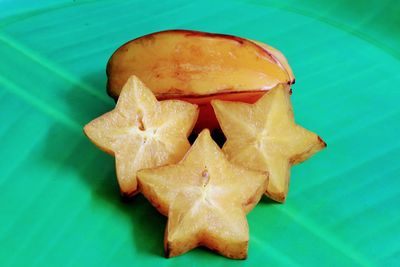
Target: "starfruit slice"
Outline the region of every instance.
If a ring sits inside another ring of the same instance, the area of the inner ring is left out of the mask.
[[[84,127],[84,131],[91,141],[101,149],[115,156],[117,177],[122,195],[131,196],[138,192],[136,175],[137,171],[144,168],[149,168],[179,162],[190,147],[187,137],[191,132],[198,116],[198,106],[183,101],[175,100],[157,101],[151,90],[146,87],[135,75],[128,79],[123,88],[115,109],[93,120]]]
[[[164,215],[169,217],[165,235],[165,251],[167,257],[173,257],[184,253],[198,246],[205,246],[229,258],[242,259],[246,258],[248,249],[249,233],[246,215],[258,202],[266,189],[268,181],[268,174],[261,172],[249,170],[229,162],[216,143],[211,138],[210,133],[207,129],[202,131],[182,161],[178,164],[138,171],[138,178],[143,195]]]
[[[212,105],[223,132],[227,140],[222,148],[231,162],[256,170],[265,171],[269,172],[270,180],[266,193],[270,198],[279,202],[284,202],[288,192],[290,172],[290,167],[295,164],[301,163],[325,147],[326,143],[316,134],[305,129],[295,123],[290,97],[290,87],[287,85],[279,85],[268,92],[254,104],[213,100]]]

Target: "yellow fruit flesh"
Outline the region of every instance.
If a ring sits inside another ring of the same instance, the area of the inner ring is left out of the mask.
[[[217,100],[211,101],[221,128],[227,139],[223,149],[229,159],[233,162],[255,170],[268,171],[270,175],[270,181],[266,193],[269,197],[277,201],[283,202],[287,196],[290,173],[290,166],[294,164],[302,162],[326,146],[319,136],[301,127],[294,122],[292,107],[290,101],[290,87],[281,85],[269,91],[259,100],[254,104],[248,104],[236,102],[228,102]]]
[[[123,89],[115,109],[94,120],[85,126],[84,133],[100,148],[116,157],[116,168],[118,180],[122,194],[130,196],[137,193],[137,187],[136,172],[141,169],[179,162],[190,146],[187,137],[193,128],[198,115],[198,110],[197,106],[181,101],[171,100],[158,102],[150,90],[144,86],[139,79],[133,76],[128,80]]]
[[[208,130],[204,130],[199,136],[183,160],[179,164],[141,171],[137,175],[144,195],[161,213],[169,217],[168,224],[166,229],[165,244],[167,257],[177,256],[195,247],[202,245],[214,250],[227,257],[240,259],[247,257],[248,227],[245,215],[256,205],[267,186],[267,175],[261,172],[251,171],[228,162],[220,149],[212,140]]]

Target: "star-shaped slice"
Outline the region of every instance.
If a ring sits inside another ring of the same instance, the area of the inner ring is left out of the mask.
[[[270,181],[266,193],[271,199],[280,202],[284,202],[288,192],[291,165],[301,163],[326,146],[325,142],[316,134],[305,129],[295,123],[290,97],[290,88],[286,85],[279,85],[269,91],[254,104],[250,104],[237,102],[231,102],[216,100],[212,101],[212,105],[221,128],[227,139],[223,147],[223,151],[231,162],[256,170],[265,171],[269,173]]]
[[[101,149],[115,156],[117,177],[122,195],[130,196],[138,192],[136,175],[137,170],[175,163],[181,160],[190,147],[187,137],[192,131],[198,116],[198,106],[182,101],[174,100],[158,101],[150,90],[137,78],[133,76],[128,79],[123,88],[115,109],[93,120],[84,127],[84,131],[91,141]]]
[[[143,194],[163,215],[168,216],[168,222],[165,235],[165,250],[167,258],[179,255],[198,246],[205,246],[229,258],[242,259],[247,257],[249,233],[246,215],[258,202],[266,189],[268,181],[268,174],[247,169],[229,162],[217,144],[212,139],[208,129],[202,131],[182,161],[174,165],[139,171],[138,176],[139,183]]]

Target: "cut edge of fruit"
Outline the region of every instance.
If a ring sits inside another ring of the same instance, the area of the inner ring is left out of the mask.
[[[197,243],[193,243],[192,246],[187,247],[181,251],[174,248],[173,242],[168,240],[168,225],[165,230],[164,237],[164,254],[165,258],[171,258],[179,256],[184,254],[196,248],[200,247],[205,249],[209,251],[223,256],[231,259],[242,260],[247,259],[248,255],[248,246],[250,237],[248,232],[247,239],[242,241],[236,242],[235,243],[233,248],[228,248],[227,246],[223,246],[223,247],[215,245],[217,242],[211,239],[199,237]]]
[[[269,192],[268,189],[265,193],[266,196],[272,200],[277,202],[279,203],[283,203],[287,200],[286,199],[288,192]]]
[[[114,151],[111,150],[101,146],[97,141],[92,138],[91,137],[91,129],[90,124],[95,120],[99,118],[96,118],[94,119],[88,123],[83,127],[83,132],[86,137],[99,149],[104,152],[112,156],[116,156],[115,155]],[[104,116],[110,112],[106,112],[108,113],[101,115]]]

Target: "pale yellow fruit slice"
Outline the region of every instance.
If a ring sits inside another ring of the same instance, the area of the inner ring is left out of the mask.
[[[295,123],[290,98],[290,87],[287,85],[279,85],[268,92],[254,104],[249,104],[238,102],[232,102],[217,100],[213,100],[212,103],[216,116],[227,139],[223,149],[230,161],[255,170],[265,171],[269,172],[270,180],[266,193],[270,198],[283,203],[288,193],[288,189],[291,165],[299,163],[307,159],[326,146],[325,142],[316,134],[305,129]]]
[[[101,149],[115,156],[116,160],[116,171],[121,193],[128,196],[138,193],[136,174],[139,169],[154,167],[179,162],[190,147],[187,137],[191,132],[198,116],[198,106],[189,103],[176,100],[158,101],[150,90],[137,78],[133,76],[128,79],[123,88],[115,109],[95,119],[84,127],[84,131],[91,141]]]
[[[268,177],[266,173],[249,170],[229,162],[218,146],[212,139],[208,130],[203,130],[198,137],[192,147],[179,164],[138,171],[138,178],[143,195],[163,214],[169,217],[165,237],[165,249],[167,258],[179,255],[198,246],[205,246],[227,257],[239,259],[244,259],[247,255],[249,235],[246,214],[257,204],[267,187]]]

